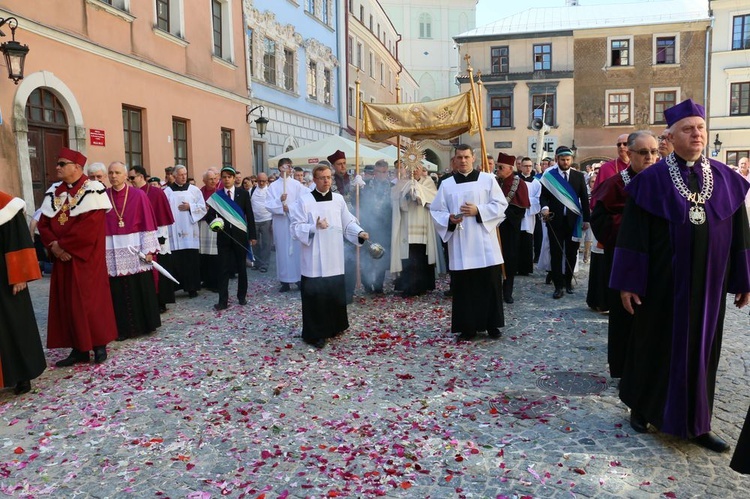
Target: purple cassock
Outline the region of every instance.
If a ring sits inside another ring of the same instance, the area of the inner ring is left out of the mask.
[[[156,220],[157,227],[161,227],[171,225],[174,223],[174,217],[167,198],[163,190],[157,187],[151,186],[149,182],[140,188],[147,196],[151,204]]]
[[[643,171],[626,187],[628,197],[616,246],[610,284],[611,288],[635,293],[641,297],[642,305],[636,307],[620,388],[620,399],[663,432],[687,438],[709,433],[725,310],[726,294],[750,292],[750,232],[744,198],[749,184],[737,181],[738,175],[724,164],[710,160],[714,191],[705,204],[705,223],[697,224],[689,220],[690,202],[679,193],[670,175],[667,160],[662,160]],[[689,190],[696,192],[705,185],[700,158],[693,166],[697,179]],[[689,169],[684,160],[674,155],[685,186],[690,186]]]

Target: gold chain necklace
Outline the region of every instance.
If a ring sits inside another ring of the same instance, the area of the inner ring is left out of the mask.
[[[114,189],[113,187],[111,192],[110,190],[109,196],[115,213],[118,218],[118,227],[123,228],[125,227],[125,223],[123,219],[124,214],[127,201],[128,197],[128,190],[129,188],[126,184],[125,189],[126,191],[121,213],[117,209],[116,204],[113,197],[112,192]]]

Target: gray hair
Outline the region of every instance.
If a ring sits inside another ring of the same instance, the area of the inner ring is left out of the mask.
[[[183,170],[187,171],[187,170],[186,166],[182,165],[175,165],[172,172],[174,176],[175,175],[176,175],[179,170]]]
[[[387,161],[382,159],[377,161],[376,161],[374,165],[375,168],[384,166],[388,169],[389,165]]]
[[[218,175],[218,170],[214,167],[209,167],[204,173],[202,177],[203,181],[205,182],[208,177],[209,174],[214,173]]]
[[[85,172],[87,176],[91,176],[94,172],[103,171],[106,175],[107,171],[107,168],[104,163],[99,162],[95,162],[90,164],[86,167]]]
[[[627,144],[628,149],[632,148],[636,140],[642,137],[646,136],[651,137],[658,141],[654,133],[649,130],[638,130],[640,131],[633,132],[628,135]]]

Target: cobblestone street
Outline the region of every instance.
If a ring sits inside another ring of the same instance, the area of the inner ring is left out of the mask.
[[[433,498],[560,497],[746,497],[750,479],[729,469],[730,454],[715,454],[687,442],[654,433],[644,435],[633,433],[606,366],[606,316],[591,311],[585,306],[586,268],[582,269],[576,293],[555,301],[541,274],[516,278],[515,304],[506,305],[506,325],[502,339],[493,340],[482,334],[473,342],[456,344],[450,332],[450,299],[442,297],[447,281],[440,279],[439,290],[419,298],[357,296],[349,309],[350,329],[319,352],[300,341],[301,314],[299,292],[278,293],[274,269],[265,274],[250,272],[249,303],[217,313],[212,308],[217,296],[204,290],[195,300],[178,292],[178,302],[162,315],[163,326],[152,336],[110,344],[110,358],[103,364],[49,369],[32,384],[32,392],[16,398],[9,389],[0,394],[0,483],[3,493],[21,497],[246,497],[255,498],[350,497]],[[729,300],[713,424],[714,431],[734,446],[750,401],[747,310],[737,311]],[[30,285],[41,330],[45,336],[49,276]],[[50,365],[69,352],[46,351]]]

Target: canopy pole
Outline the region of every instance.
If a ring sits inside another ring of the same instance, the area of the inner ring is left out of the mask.
[[[359,78],[359,67],[357,70],[357,78],[355,82],[356,101],[355,124],[356,135],[355,136],[355,179],[359,174],[359,167],[360,159],[359,155],[360,137],[361,103],[360,88],[361,82]],[[360,247],[357,245],[356,254],[356,283],[355,288],[359,288],[362,286],[360,272]],[[358,221],[360,216],[360,187],[358,183],[355,187],[355,214]]]
[[[475,87],[473,72],[470,62],[471,56],[467,54],[463,57],[467,62],[467,69],[469,77],[470,87],[472,99],[478,119],[481,151],[481,169],[484,173],[489,171],[489,164],[487,160],[486,146],[483,131],[483,125],[479,99]]]
[[[396,163],[394,166],[396,169],[396,174],[398,179],[401,180],[401,136],[400,134],[396,136],[396,144],[397,150]],[[396,76],[396,104],[400,104],[401,98],[400,76],[398,73]]]

